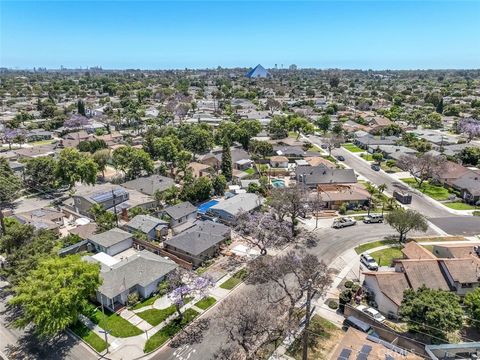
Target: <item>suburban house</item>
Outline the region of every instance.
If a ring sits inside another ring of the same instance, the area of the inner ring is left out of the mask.
[[[332,162],[320,156],[315,156],[311,157],[305,157],[304,159],[309,165],[314,167],[316,166],[323,165],[330,168],[336,168],[336,165]]]
[[[259,208],[262,204],[262,198],[256,194],[250,193],[240,193],[228,199],[221,201],[215,205],[209,208],[207,215],[218,218],[225,222],[231,223],[236,221],[236,217],[242,212],[249,212]]]
[[[102,252],[107,254],[113,256],[130,248],[133,246],[133,235],[128,232],[118,228],[114,228],[105,232],[97,234],[90,236],[88,240],[92,245],[96,252]]]
[[[64,202],[65,207],[74,211],[84,216],[91,217],[90,210],[93,205],[98,204],[102,205],[105,210],[112,211],[119,213],[127,212],[128,208],[140,207],[145,209],[149,209],[156,206],[156,201],[151,197],[133,189],[127,190],[121,186],[107,183],[103,184],[98,184],[91,186],[82,185],[77,187],[77,191],[72,197],[72,201],[68,201]]]
[[[338,210],[342,204],[347,203],[352,208],[364,206],[368,206],[370,195],[363,185],[359,183],[355,183],[353,184],[326,184],[318,185],[317,192],[313,192],[309,196],[310,201],[315,201],[319,200],[325,204],[325,209],[334,210]]]
[[[146,250],[142,250],[122,259],[118,259],[102,252],[95,255],[83,258],[87,261],[100,263],[101,267],[100,275],[103,281],[96,293],[96,297],[97,301],[110,310],[115,311],[127,304],[128,294],[138,293],[141,298],[148,298],[156,291],[159,283],[170,273],[176,269],[178,265],[170,260],[150,252]]]
[[[157,192],[163,192],[168,189],[175,185],[175,181],[168,177],[163,176],[156,174],[150,176],[137,178],[133,180],[123,183],[122,186],[128,189],[135,190],[147,195],[152,196]]]
[[[395,160],[399,160],[402,156],[409,155],[414,155],[418,152],[416,150],[404,146],[392,145],[370,145],[367,152],[372,153],[379,152],[383,154],[384,158],[394,159]]]
[[[55,145],[49,144],[50,145],[45,145],[35,146],[28,148],[22,148],[13,150],[15,154],[16,154],[18,159],[31,159],[41,157],[50,156],[52,157],[56,155]]]
[[[480,202],[480,174],[474,171],[470,171],[465,173],[455,180],[451,182],[451,186],[456,189],[460,191],[461,197],[468,203],[472,204],[476,204]]]
[[[29,131],[28,131],[25,137],[26,141],[29,142],[41,141],[48,140],[52,139],[53,134],[52,132],[41,129],[34,129]]]
[[[241,159],[237,161],[234,164],[235,169],[242,171],[246,170],[250,168],[251,168],[253,161],[249,159]]]
[[[163,216],[168,218],[169,220],[170,227],[173,228],[188,222],[192,222],[196,220],[197,214],[197,208],[189,202],[182,202],[182,203],[165,208],[162,213]]]
[[[169,223],[165,221],[149,215],[137,215],[132,219],[124,226],[125,230],[132,234],[139,232],[147,235],[148,239],[152,240],[156,240],[160,239],[168,234],[168,229]]]
[[[434,130],[423,129],[419,130],[415,130],[411,132],[417,137],[425,140],[435,145],[433,149],[439,150],[443,146],[452,145],[457,143],[458,141],[456,137]]]
[[[446,185],[452,186],[453,182],[454,182],[463,176],[469,173],[472,173],[478,176],[475,172],[459,164],[449,161],[446,164],[445,169],[443,169],[441,173],[435,176],[435,180],[443,184],[448,184]]]
[[[198,221],[195,225],[179,234],[163,242],[164,249],[176,256],[193,264],[194,267],[198,267],[206,260],[218,255],[221,245],[231,237],[231,228],[222,224],[209,221]]]
[[[352,184],[357,182],[356,176],[353,169],[337,169],[329,168],[320,164],[319,166],[298,166],[295,170],[296,178],[298,183],[301,183],[309,187],[317,187],[318,185],[329,184]]]
[[[22,224],[26,224],[31,225],[37,230],[43,229],[47,230],[51,230],[57,233],[59,232],[59,228],[64,224],[64,213],[53,208],[42,208],[34,210],[15,214],[13,217],[18,220]]]
[[[212,174],[215,171],[211,166],[197,162],[191,162],[188,166],[189,169],[191,169],[194,177],[199,177],[208,176]]]
[[[433,254],[440,258],[466,258],[470,256],[477,256],[476,248],[480,246],[480,243],[475,243],[467,243],[445,244],[439,244],[433,245],[433,251],[432,249]]]
[[[431,258],[423,253],[421,254],[413,247],[405,252],[412,256],[421,257],[417,259],[400,259],[394,260],[394,271],[365,272],[364,286],[374,293],[379,312],[397,314],[405,290],[410,289],[417,290],[424,285],[428,288],[455,292],[457,295],[462,296],[480,286],[480,275],[479,271],[480,259],[476,256],[469,256],[465,258]]]
[[[355,145],[356,145],[361,148],[367,150],[370,146],[391,145],[395,145],[400,139],[399,137],[395,136],[383,136],[385,137],[374,136],[370,134],[364,136],[355,138],[354,141]]]
[[[283,156],[272,156],[270,159],[270,166],[274,168],[288,168],[288,165],[289,161],[287,157]]]

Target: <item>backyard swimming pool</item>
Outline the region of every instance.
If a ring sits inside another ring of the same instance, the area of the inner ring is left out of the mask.
[[[215,205],[219,203],[219,201],[217,200],[211,200],[209,201],[204,203],[198,206],[197,211],[201,214],[205,214],[208,210],[210,208]]]
[[[271,182],[273,187],[278,188],[284,188],[285,186],[285,181],[281,179],[272,179]]]

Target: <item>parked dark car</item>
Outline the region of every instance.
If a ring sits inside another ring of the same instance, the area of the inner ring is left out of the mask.
[[[371,167],[372,170],[376,171],[380,171],[381,168],[380,167],[378,164],[372,164]]]
[[[336,157],[339,161],[345,161],[345,158],[343,156],[339,155]]]

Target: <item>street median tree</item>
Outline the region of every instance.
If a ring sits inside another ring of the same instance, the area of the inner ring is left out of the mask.
[[[385,215],[385,221],[399,233],[399,242],[401,243],[406,240],[406,236],[410,231],[415,230],[425,232],[428,230],[428,224],[426,219],[423,215],[418,212],[414,210],[408,209],[398,208],[391,211]]]

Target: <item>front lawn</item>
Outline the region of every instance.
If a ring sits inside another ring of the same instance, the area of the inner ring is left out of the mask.
[[[216,303],[216,299],[212,297],[206,297],[195,303],[195,306],[203,310],[205,310],[212,306],[212,305]]]
[[[452,209],[459,210],[474,210],[477,208],[474,206],[466,203],[460,202],[451,202],[447,203],[444,203],[444,205]]]
[[[158,348],[175,335],[184,327],[187,325],[197,317],[199,313],[193,309],[190,308],[185,311],[181,320],[178,317],[174,319],[168,324],[161,329],[147,340],[144,347],[144,352],[148,353]]]
[[[255,169],[251,168],[247,168],[249,169],[243,170],[243,171],[248,174],[251,175],[255,174]]]
[[[341,146],[343,147],[347,150],[354,153],[358,152],[362,152],[366,151],[362,149],[351,143],[346,143]]]
[[[394,245],[398,243],[398,241],[396,240],[379,240],[381,241],[377,241],[364,244],[355,247],[355,250],[357,254],[361,254],[368,250],[378,247],[386,245]]]
[[[419,188],[417,182],[412,178],[402,178],[401,181],[409,185],[415,189],[420,190],[421,192],[435,200],[441,201],[443,200],[447,200],[451,194],[447,189],[442,186],[434,185],[426,181],[423,183],[421,188]]]
[[[99,325],[102,329],[110,331],[110,334],[115,337],[123,338],[130,337],[142,334],[142,330],[141,330],[119,315],[115,313],[112,313],[105,309],[105,315],[99,310],[96,311],[88,317],[96,324]]]
[[[158,296],[152,296],[148,298],[140,301],[138,303],[131,307],[132,310],[137,310],[147,306],[153,305],[155,301],[160,297]]]
[[[73,325],[69,328],[78,336],[84,341],[94,348],[99,353],[104,351],[107,347],[107,343],[99,336],[79,321]]]
[[[400,248],[398,247],[390,247],[392,248],[388,248],[381,250],[376,251],[370,254],[380,266],[391,266],[393,259],[403,258],[403,253],[402,253]]]
[[[238,271],[233,275],[233,276],[220,285],[220,288],[228,290],[232,289],[244,280],[247,275],[247,271],[246,269],[242,269]]]
[[[367,154],[362,154],[360,155],[364,160],[369,161],[373,161],[373,157],[372,154],[366,153]]]
[[[136,314],[138,315],[138,316],[146,321],[153,326],[155,326],[159,324],[175,313],[176,309],[174,305],[172,305],[164,309],[158,310],[160,309],[149,309],[145,311]]]

